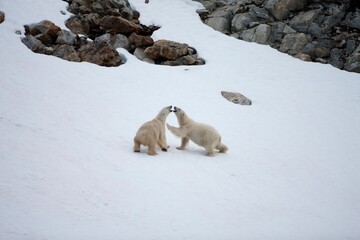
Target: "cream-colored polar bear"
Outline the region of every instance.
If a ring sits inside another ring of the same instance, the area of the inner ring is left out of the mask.
[[[157,155],[156,148],[157,144],[161,149],[161,150],[166,152],[169,147],[167,144],[165,130],[165,122],[167,117],[171,111],[172,106],[169,106],[162,109],[153,120],[147,122],[142,125],[139,129],[134,139],[134,149],[133,147],[134,152],[140,152],[140,145],[148,146],[148,155]]]
[[[167,128],[176,136],[181,137],[181,146],[176,148],[180,150],[184,150],[188,144],[189,140],[191,140],[198,145],[204,147],[206,151],[206,156],[214,156],[214,149],[220,150],[220,153],[224,153],[229,149],[225,145],[221,143],[221,137],[219,133],[212,126],[205,124],[196,122],[187,116],[185,112],[181,108],[174,107],[174,111],[178,120],[180,128],[177,128],[167,124]]]

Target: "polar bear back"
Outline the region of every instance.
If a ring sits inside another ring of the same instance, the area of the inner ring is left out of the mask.
[[[207,124],[197,122],[193,122],[193,123],[189,130],[188,136],[192,141],[198,145],[203,146],[205,146],[209,144],[209,143],[214,145],[214,146],[218,145],[221,141],[221,136],[217,131],[216,129],[211,126]]]

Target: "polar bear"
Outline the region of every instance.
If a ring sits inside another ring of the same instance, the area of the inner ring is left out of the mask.
[[[161,150],[166,152],[169,147],[167,144],[165,130],[165,122],[167,117],[172,110],[172,106],[169,106],[162,109],[153,120],[147,122],[142,125],[137,132],[136,136],[134,138],[134,149],[133,147],[134,152],[140,152],[140,145],[148,146],[148,155],[157,155],[156,148],[156,144],[161,148]]]
[[[173,111],[176,115],[180,128],[177,128],[167,124],[167,128],[176,136],[181,138],[181,146],[176,148],[180,150],[184,150],[188,144],[189,140],[191,140],[198,145],[204,147],[206,151],[206,156],[214,156],[214,148],[220,151],[220,153],[224,153],[229,149],[225,145],[221,143],[221,137],[219,133],[212,126],[205,124],[196,122],[187,116],[185,112],[181,108],[174,107],[174,111]]]

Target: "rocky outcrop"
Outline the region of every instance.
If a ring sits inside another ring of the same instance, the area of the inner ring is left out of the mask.
[[[56,56],[66,60],[78,62],[85,61],[97,64],[103,66],[118,66],[124,62],[116,50],[118,48],[124,48],[141,60],[151,63],[175,66],[180,65],[200,65],[205,64],[205,61],[197,58],[197,54],[190,54],[188,45],[165,40],[154,42],[150,35],[160,27],[142,25],[139,21],[140,13],[131,9],[128,0],[66,0],[69,4],[68,10],[74,14],[64,23],[70,31],[61,29],[50,21],[45,20],[38,23],[25,26],[25,32],[26,36],[22,39],[23,43],[36,53],[41,53]],[[178,46],[184,46],[181,51]]]
[[[197,11],[204,22],[205,23],[216,30],[242,40],[262,44],[266,44],[283,52],[289,54],[302,60],[324,63],[329,63],[335,67],[349,71],[360,72],[358,66],[359,64],[358,49],[360,38],[360,2],[356,0],[328,0],[324,1],[314,0],[237,0],[239,1],[225,0],[220,1],[212,0],[196,0],[203,4],[206,10]]]
[[[247,105],[251,105],[252,103],[250,99],[249,99],[243,95],[239,93],[235,92],[231,92],[221,91],[221,95],[226,99],[231,102],[236,103],[234,104]]]
[[[1,11],[0,12],[0,25],[3,21],[4,23],[5,17],[5,13]]]

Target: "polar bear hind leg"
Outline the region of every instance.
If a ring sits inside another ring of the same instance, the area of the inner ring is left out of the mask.
[[[148,147],[148,154],[152,156],[158,155],[158,153],[156,151],[156,143],[151,143]]]
[[[219,150],[220,153],[224,153],[228,151],[227,145],[226,147],[225,145],[221,143],[219,144],[215,147],[218,151]]]

